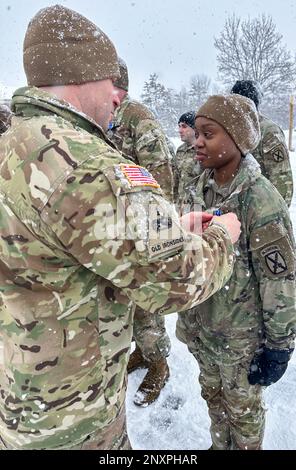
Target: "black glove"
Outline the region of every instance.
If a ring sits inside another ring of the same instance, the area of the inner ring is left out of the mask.
[[[288,365],[288,362],[292,355],[293,349],[279,350],[263,347],[262,351],[259,355],[255,355],[250,365],[248,376],[248,380],[251,385],[259,384],[263,386],[268,386],[278,381],[282,377],[286,370]]]

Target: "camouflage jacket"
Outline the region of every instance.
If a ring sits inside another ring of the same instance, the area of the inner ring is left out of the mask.
[[[174,202],[178,204],[183,200],[186,194],[185,189],[189,181],[193,178],[197,176],[201,173],[201,169],[199,163],[195,159],[196,152],[193,145],[188,145],[187,143],[183,143],[182,145],[178,147],[175,158],[173,160],[174,186]]]
[[[262,173],[275,186],[286,202],[288,206],[290,206],[293,193],[293,179],[289,156],[289,152],[286,143],[284,134],[281,128],[276,124],[265,116],[260,114],[259,116],[260,120],[261,139],[259,144],[256,149],[252,152],[254,156],[260,164]]]
[[[160,125],[148,108],[141,103],[133,100],[127,94],[120,106],[115,113],[112,127],[107,134],[119,150],[120,150],[136,164],[146,167],[160,184],[165,196],[172,201],[173,182],[173,178],[171,165],[172,155],[170,151],[166,137]]]
[[[242,161],[239,172],[230,185],[221,188],[215,184],[212,170],[207,170],[201,175],[195,188],[196,193],[195,204],[210,211],[220,208],[224,214],[233,210],[241,222],[241,234],[236,251],[236,259],[233,274],[229,282],[218,292],[204,303],[179,316],[177,326],[177,334],[180,339],[188,343],[189,347],[191,342],[198,342],[213,361],[231,364],[253,354],[256,348],[264,341],[271,348],[285,348],[292,347],[296,329],[295,254],[295,248],[292,230],[287,207],[283,199],[265,177],[261,175],[259,165],[250,154]]]
[[[132,333],[132,326],[135,303],[147,311],[165,313],[186,309],[205,299],[225,283],[232,270],[233,247],[226,233],[216,224],[201,237],[185,233],[179,226],[178,217],[174,209],[163,197],[158,184],[147,171],[132,164],[113,148],[100,127],[68,104],[36,88],[21,88],[14,93],[12,127],[1,137],[0,156],[0,290],[1,294],[0,329],[4,350],[3,362],[0,366],[0,437],[15,449],[67,448],[81,442],[90,434],[111,424],[118,415],[125,400],[126,370]]]

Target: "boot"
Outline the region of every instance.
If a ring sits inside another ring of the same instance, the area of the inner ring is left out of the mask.
[[[132,353],[130,356],[129,361],[127,366],[127,370],[128,374],[139,368],[146,368],[148,367],[148,363],[143,357],[140,349],[137,345],[136,348]]]
[[[155,401],[158,397],[161,391],[168,379],[170,374],[169,369],[166,358],[162,358],[155,362],[150,362],[148,366],[148,371],[142,383],[139,387],[135,395],[134,402],[136,405],[145,407]]]

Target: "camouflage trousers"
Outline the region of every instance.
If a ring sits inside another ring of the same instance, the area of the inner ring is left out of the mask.
[[[76,446],[68,448],[70,450],[131,450],[132,448],[128,436],[127,432],[126,419],[126,415],[125,406],[123,408],[118,416],[113,422],[105,431],[99,431],[89,436],[80,444]]]
[[[116,419],[104,430],[101,429],[94,433],[86,437],[86,439],[81,443],[74,446],[59,447],[43,450],[132,450],[132,449],[127,432],[125,407],[124,406]],[[0,450],[17,450],[2,440],[0,435]]]
[[[163,316],[147,312],[137,307],[135,313],[134,319],[133,336],[137,345],[140,349],[145,360],[149,362],[154,362],[169,355],[171,347],[170,339],[165,329],[165,320]]]
[[[236,364],[232,366],[223,365],[223,360],[218,364],[213,363],[208,360],[206,354],[196,350],[191,350],[199,365],[200,369],[199,381],[201,386],[201,391],[202,397],[206,400],[211,421],[210,431],[214,450],[260,450],[262,446],[265,422],[265,411],[262,396],[262,387],[258,385],[252,386],[248,383],[247,375],[251,358],[246,359],[243,363]]]

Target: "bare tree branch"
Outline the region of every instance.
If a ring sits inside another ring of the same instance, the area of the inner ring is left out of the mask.
[[[218,52],[217,55],[219,77],[225,85],[229,85],[235,81],[241,79],[249,79],[258,81],[261,85],[266,93],[273,93],[276,91],[290,89],[295,83],[296,67],[295,60],[290,53],[282,43],[282,35],[276,31],[276,26],[270,16],[263,15],[258,18],[241,21],[242,20],[234,15],[227,18],[224,28],[219,37],[215,39],[214,45]]]

